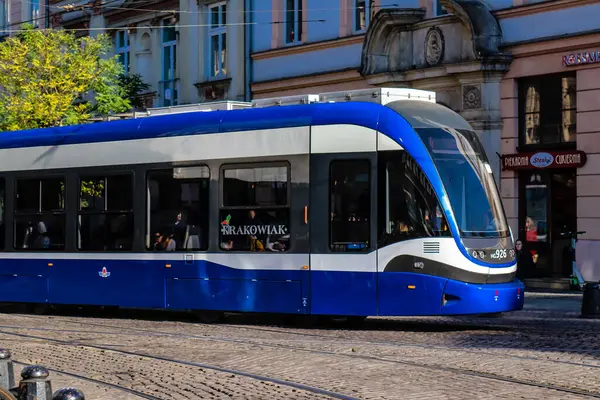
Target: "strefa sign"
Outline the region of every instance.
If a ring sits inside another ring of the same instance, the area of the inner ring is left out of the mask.
[[[533,169],[560,168],[579,168],[586,164],[587,159],[586,154],[582,151],[575,150],[558,152],[553,151],[532,153],[523,153],[504,155],[502,157],[502,170]]]

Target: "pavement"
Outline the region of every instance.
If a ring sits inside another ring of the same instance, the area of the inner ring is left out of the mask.
[[[580,399],[600,396],[600,342],[597,338],[600,321],[579,318],[582,294],[527,292],[524,310],[495,317],[435,317],[369,318],[363,327],[353,328],[343,325],[302,327],[297,324],[283,326],[269,322],[257,322],[255,316],[232,316],[223,324],[208,325],[191,322],[180,315],[161,313],[140,316],[128,311],[108,319],[107,315],[72,314],[43,316],[12,313],[0,314],[0,345],[11,350],[15,360],[27,363],[39,363],[50,368],[53,388],[72,386],[82,389],[87,400],[156,399],[310,399],[314,398],[375,399],[541,399]]]

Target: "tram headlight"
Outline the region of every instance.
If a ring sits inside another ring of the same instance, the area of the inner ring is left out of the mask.
[[[478,253],[480,258],[483,259],[485,258],[485,252],[481,250]]]

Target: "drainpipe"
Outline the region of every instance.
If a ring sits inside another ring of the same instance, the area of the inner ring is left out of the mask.
[[[252,26],[251,24],[253,20],[252,13],[251,4],[251,0],[244,0],[244,48],[245,65],[244,72],[244,78],[245,90],[244,88],[245,101],[250,102],[252,97],[251,91],[252,67],[251,53],[252,35]]]

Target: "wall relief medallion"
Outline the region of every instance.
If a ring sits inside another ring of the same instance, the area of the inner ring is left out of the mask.
[[[481,87],[478,85],[464,85],[463,88],[463,110],[472,110],[481,109],[482,105],[481,98]]]
[[[438,27],[433,27],[426,33],[425,44],[425,60],[429,66],[436,66],[443,60],[445,43],[442,31]]]

